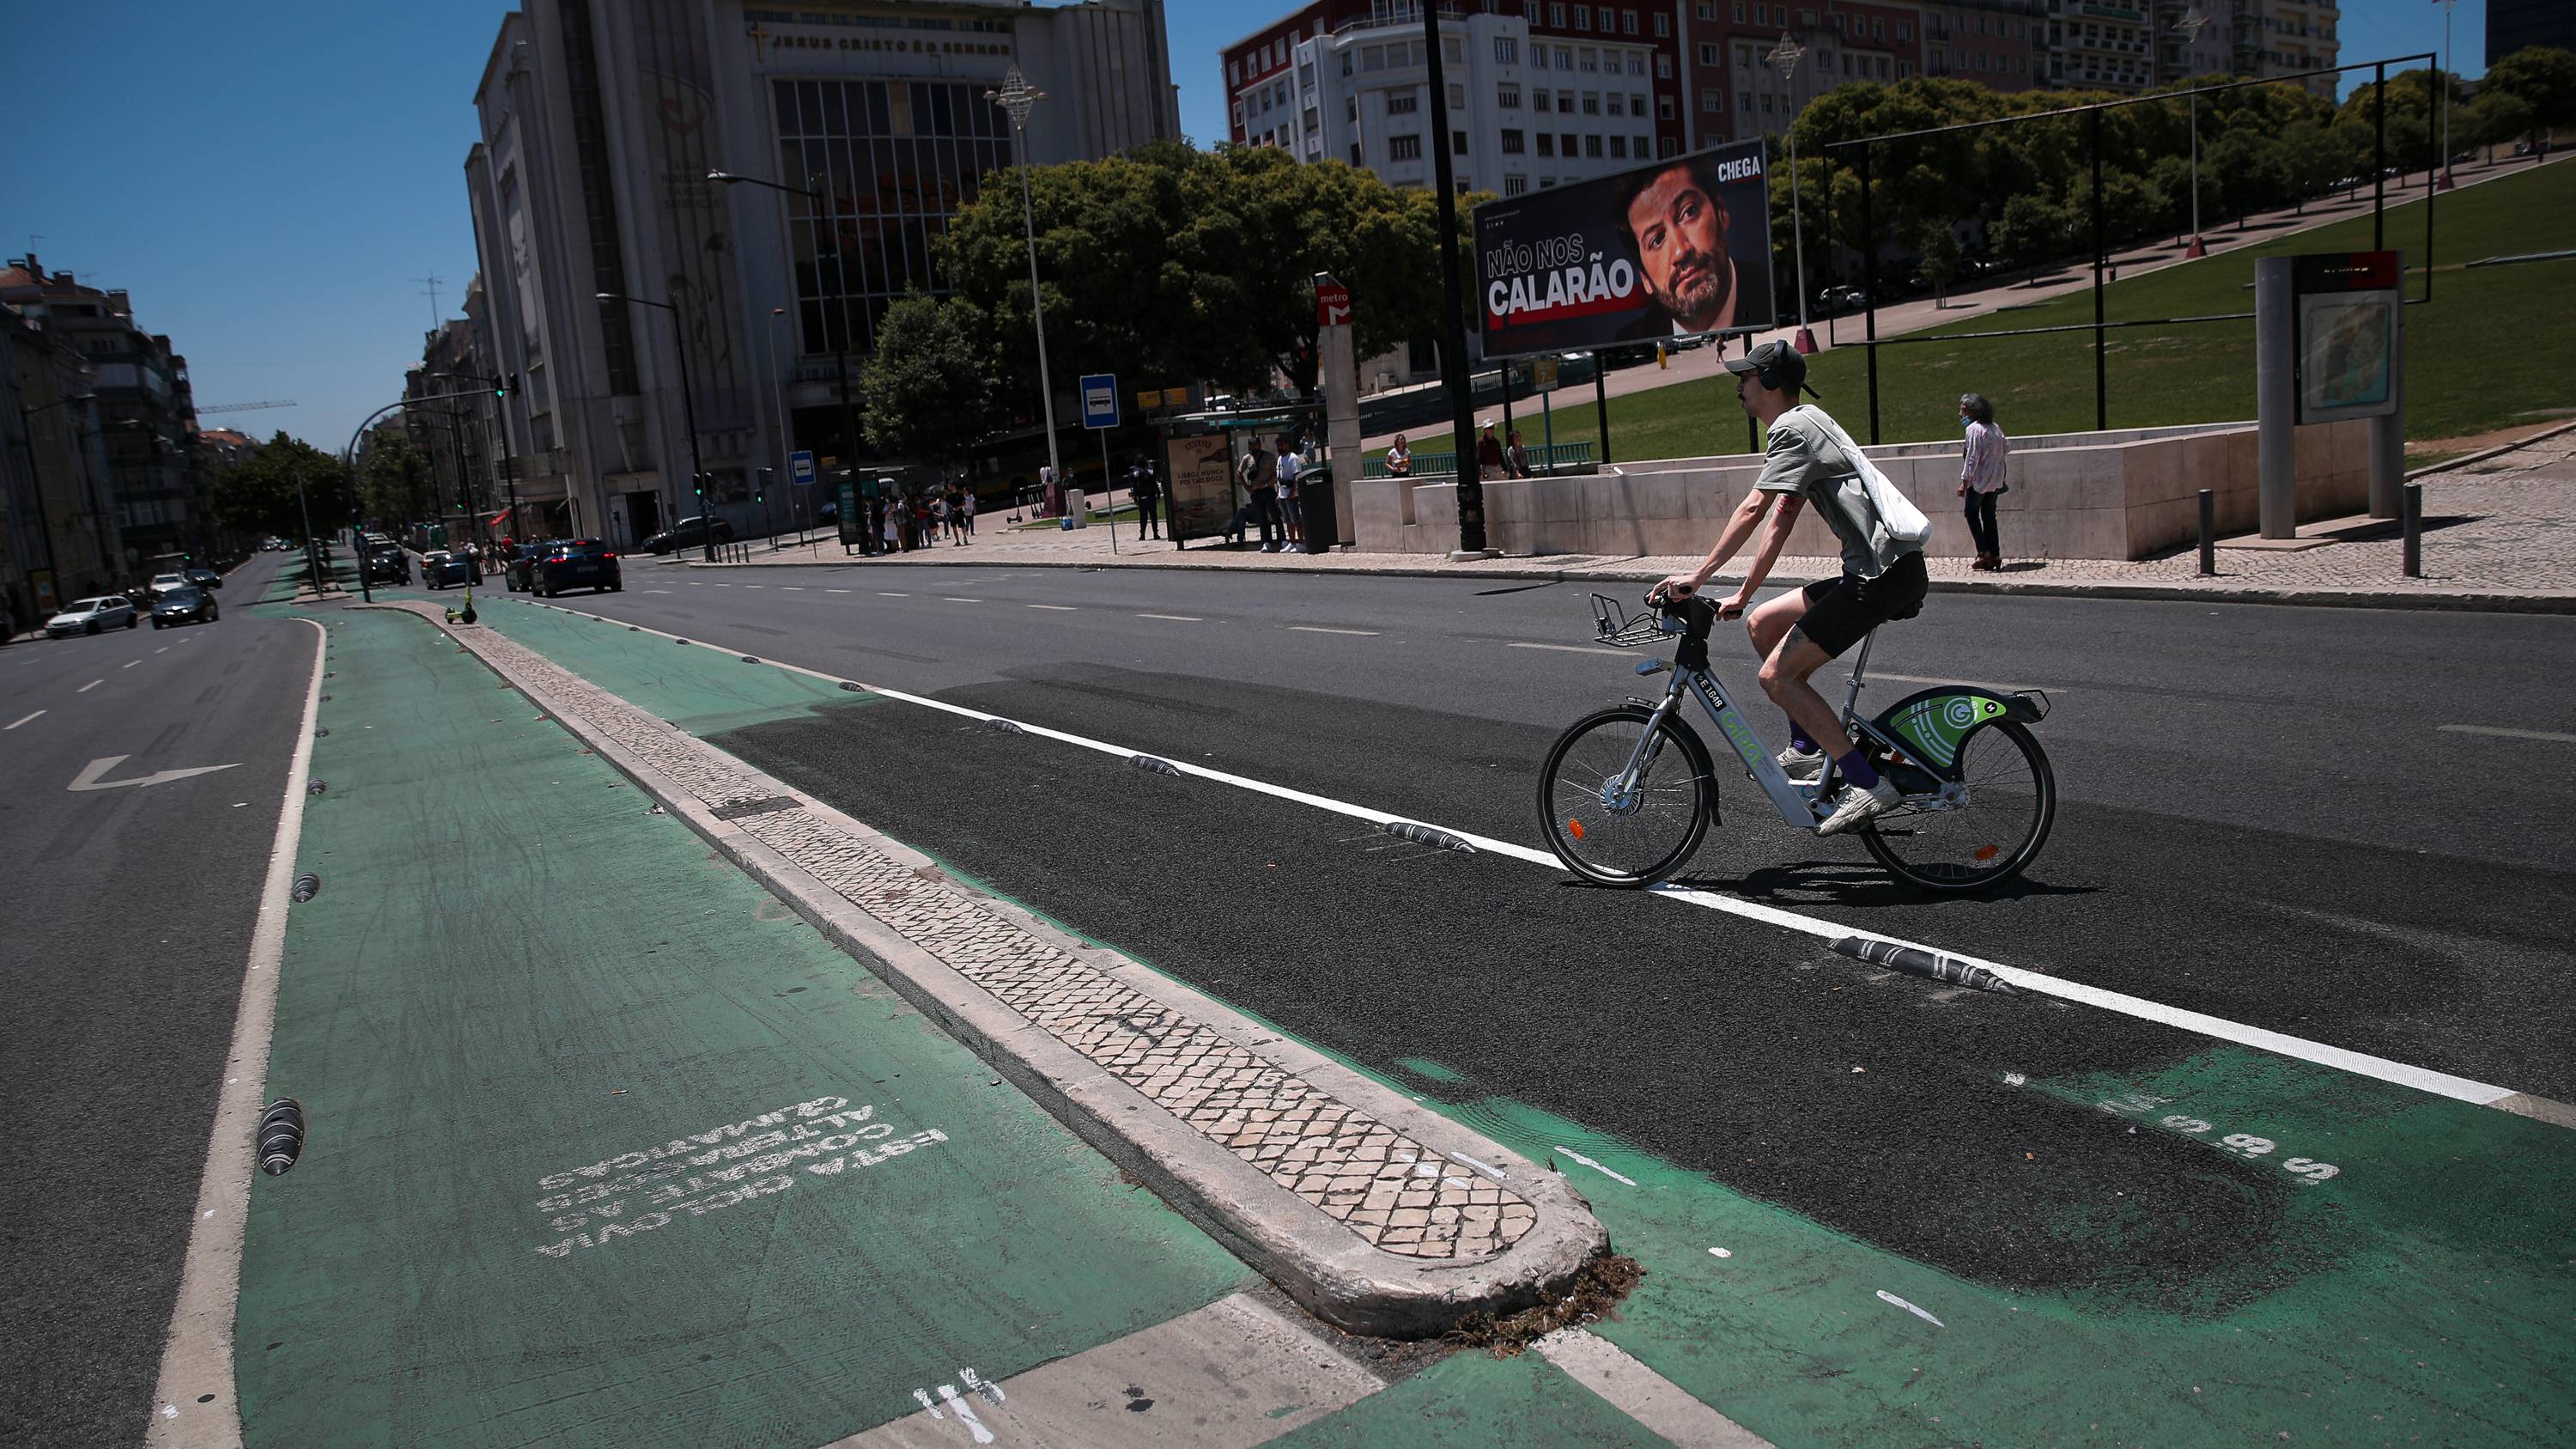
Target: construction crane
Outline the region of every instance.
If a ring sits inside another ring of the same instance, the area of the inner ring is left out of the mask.
[[[267,400],[247,403],[199,407],[193,410],[198,416],[266,409],[294,407],[298,404],[292,400]]]

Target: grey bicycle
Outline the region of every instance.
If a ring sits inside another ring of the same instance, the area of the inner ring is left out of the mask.
[[[1790,828],[1811,831],[1830,810],[1838,771],[1829,755],[1815,781],[1791,781],[1709,668],[1707,639],[1718,610],[1698,597],[1659,602],[1646,614],[1630,615],[1616,600],[1592,594],[1597,642],[1626,648],[1671,642],[1673,659],[1649,659],[1636,666],[1638,676],[1672,675],[1661,699],[1636,698],[1578,719],[1555,740],[1539,777],[1538,802],[1550,847],[1570,871],[1600,884],[1641,889],[1666,880],[1692,856],[1719,817],[1716,768],[1709,751],[1681,714],[1683,699],[1695,697],[1743,767]],[[1857,832],[1871,855],[1898,879],[1928,892],[1963,894],[1991,890],[2026,871],[2051,833],[2056,802],[2053,770],[2030,726],[2045,718],[2050,705],[2045,692],[1956,684],[1921,689],[1871,718],[1857,712],[1874,632],[1855,656],[1841,718],[1875,768],[1901,790],[1902,804]]]

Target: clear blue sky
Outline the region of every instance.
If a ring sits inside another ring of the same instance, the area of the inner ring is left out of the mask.
[[[505,5],[498,0],[441,0],[411,5],[300,0],[223,4],[169,0],[95,0],[81,4],[11,6],[0,108],[0,258],[35,250],[47,266],[132,295],[139,320],[187,355],[200,405],[292,398],[299,407],[207,418],[264,437],[281,428],[336,452],[364,414],[394,398],[432,320],[423,277],[444,277],[439,302],[451,316],[476,265],[462,179],[463,157],[476,138],[471,96]],[[1286,7],[1285,0],[1166,0],[1184,131],[1205,145],[1225,134],[1219,48]],[[2442,10],[2426,0],[2350,0],[2342,11],[2346,59],[2438,48]],[[2482,73],[2484,0],[2459,5],[2454,38],[2463,74]]]

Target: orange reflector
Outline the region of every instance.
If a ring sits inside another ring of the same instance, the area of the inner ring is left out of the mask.
[[[1567,826],[1569,834],[1579,841],[1585,838],[1585,833],[1578,820],[1569,819]]]
[[[1974,853],[1974,858],[1981,862],[1991,860],[2001,852],[1998,845],[1989,844],[1978,849]]]

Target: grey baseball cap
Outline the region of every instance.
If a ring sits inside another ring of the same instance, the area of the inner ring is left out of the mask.
[[[1731,373],[1754,375],[1763,386],[1794,394],[1803,389],[1811,398],[1822,396],[1806,385],[1806,359],[1789,342],[1776,340],[1755,347],[1745,356],[1725,360],[1724,366]]]

